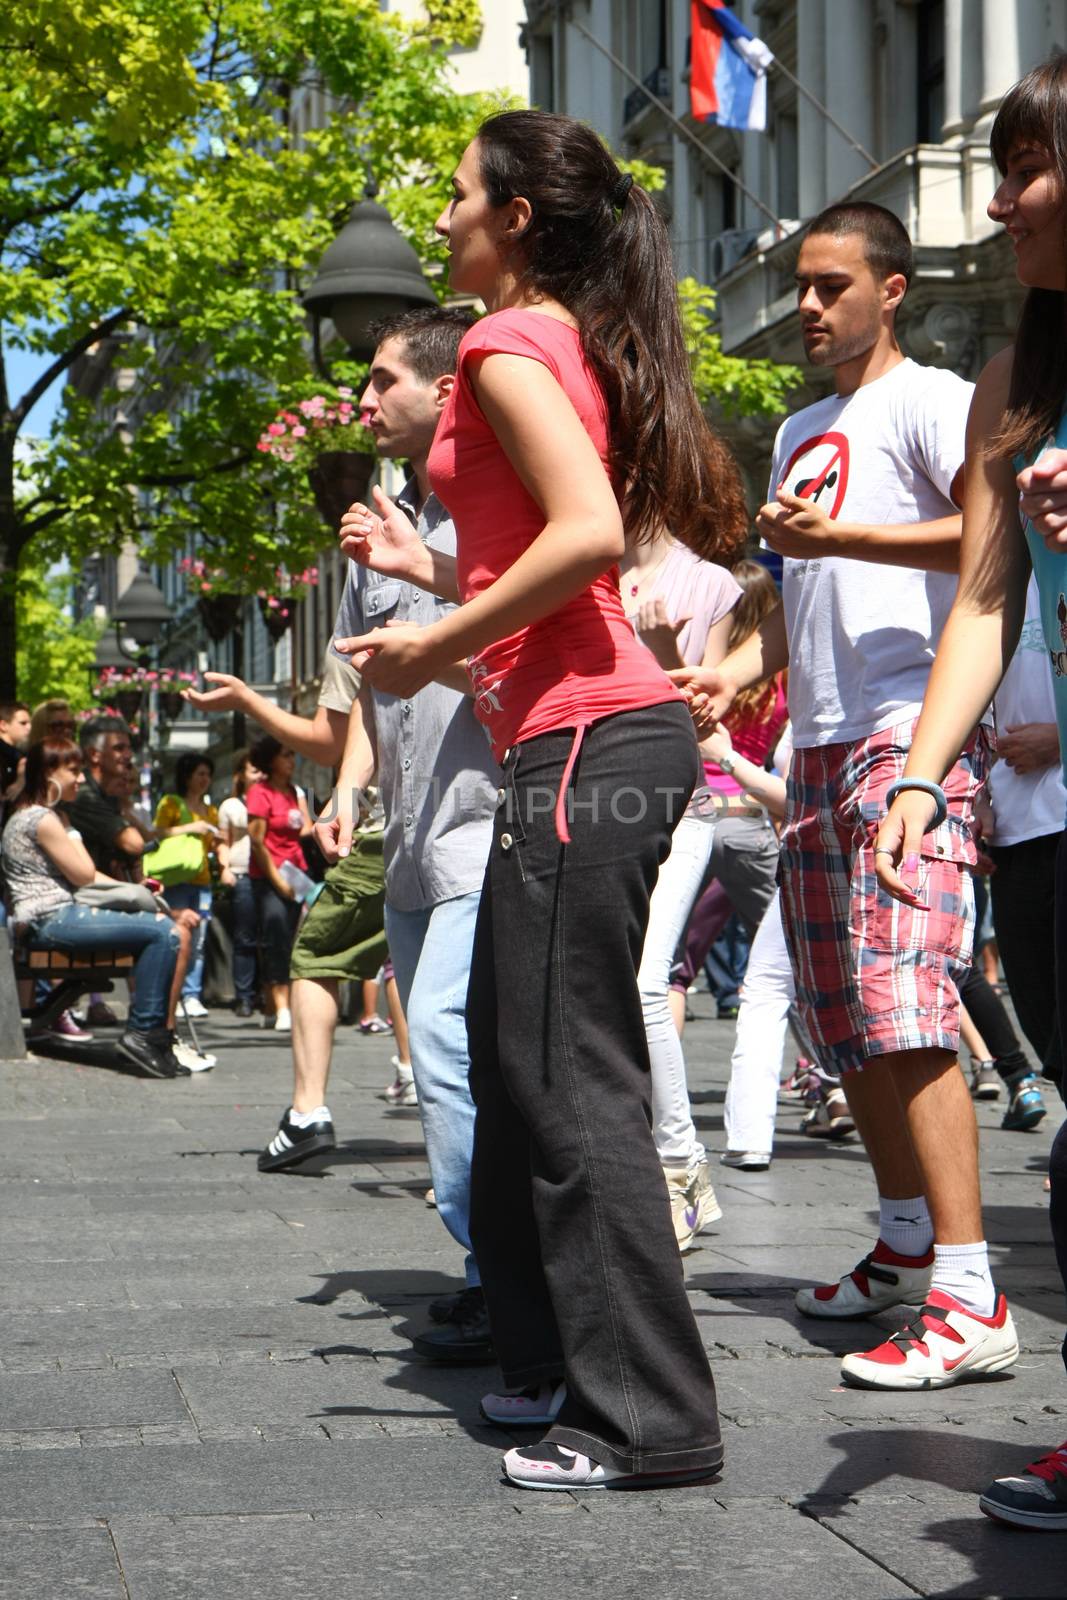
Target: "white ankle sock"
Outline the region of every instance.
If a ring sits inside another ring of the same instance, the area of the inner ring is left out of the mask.
[[[933,1228],[924,1195],[919,1197],[898,1200],[879,1197],[879,1236],[891,1250],[903,1256],[918,1257],[926,1255],[933,1244]]]
[[[989,1267],[987,1244],[983,1241],[974,1244],[947,1246],[934,1245],[935,1259],[931,1288],[940,1289],[980,1316],[991,1317],[995,1311],[996,1294]]]
[[[298,1128],[304,1128],[318,1121],[330,1120],[330,1114],[327,1106],[324,1104],[309,1112],[298,1112],[291,1107],[289,1113],[289,1121]]]

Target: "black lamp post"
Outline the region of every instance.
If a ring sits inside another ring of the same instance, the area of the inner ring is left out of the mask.
[[[120,630],[124,629],[142,649],[157,643],[166,623],[172,620],[174,613],[158,586],[152,580],[146,568],[142,564],[133,580],[118,599],[112,614],[120,649],[122,649]]]
[[[369,360],[374,348],[367,331],[370,323],[382,317],[436,302],[436,297],[423,275],[416,252],[397,230],[385,209],[372,198],[373,188],[368,184],[366,197],[352,207],[348,219],[320,260],[315,277],[303,296],[303,305],[312,315],[315,362],[319,370],[327,375],[321,352],[320,322],[328,317],[355,359]]]

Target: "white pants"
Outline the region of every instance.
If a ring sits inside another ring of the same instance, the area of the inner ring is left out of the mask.
[[[704,879],[711,852],[715,822],[685,814],[674,831],[670,855],[662,865],[650,905],[649,920],[638,979],[651,1067],[653,1132],[661,1163],[692,1165],[707,1155],[697,1137],[691,1113],[682,1046],[668,1004],[670,973],[676,951]]]
[[[724,1114],[727,1148],[732,1151],[772,1152],[778,1091],[790,1009],[795,997],[795,984],[781,917],[779,891],[775,892],[754,938],[742,992]]]

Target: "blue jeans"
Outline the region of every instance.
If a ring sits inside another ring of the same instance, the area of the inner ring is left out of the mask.
[[[144,1034],[165,1026],[169,994],[181,941],[175,923],[161,914],[120,912],[73,904],[50,913],[32,925],[30,944],[35,948],[80,954],[102,949],[137,955],[134,971],[135,986],[129,1011],[128,1028]]]
[[[475,1109],[470,1095],[466,1016],[466,999],[480,890],[420,911],[404,912],[385,904],[385,924],[389,950],[409,1029],[412,1063],[437,1209],[447,1229],[467,1252],[465,1267],[467,1285],[477,1285],[481,1278],[469,1244],[470,1180]]]
[[[233,979],[237,1002],[255,1003],[257,994],[257,970],[258,916],[252,882],[248,874],[235,874],[235,881],[231,894],[233,926]]]
[[[189,966],[181,988],[183,999],[200,998],[203,984],[205,950],[212,905],[212,890],[210,885],[204,886],[186,883],[167,886],[163,892],[166,902],[176,910],[190,909],[199,913],[200,921],[193,935]]]

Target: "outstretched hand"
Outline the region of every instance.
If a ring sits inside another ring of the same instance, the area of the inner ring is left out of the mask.
[[[339,538],[342,552],[357,563],[385,575],[412,580],[425,564],[425,546],[407,515],[376,485],[372,492],[376,511],[360,502],[351,506],[341,519]]]
[[[219,686],[209,690],[185,689],[182,697],[199,709],[218,712],[247,709],[249,692],[244,682],[233,675],[208,671],[203,673],[204,681]]]

